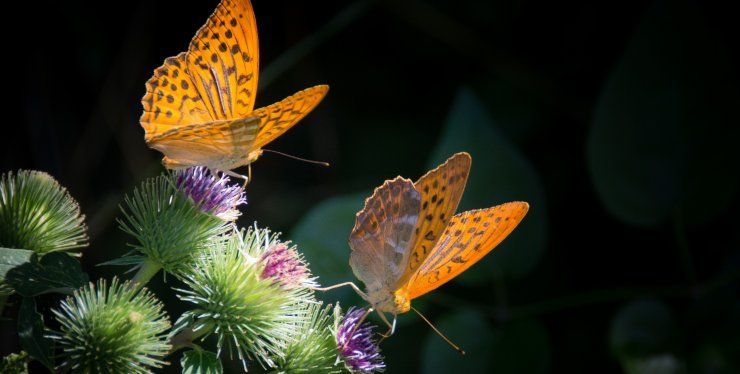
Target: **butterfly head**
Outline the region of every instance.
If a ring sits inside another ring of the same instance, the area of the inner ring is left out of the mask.
[[[262,149],[256,149],[258,150],[251,151],[247,156],[247,162],[245,163],[249,164],[255,161],[262,155],[263,151]]]
[[[385,312],[395,314],[400,314],[409,311],[411,307],[409,298],[408,297],[408,292],[404,289],[397,290],[391,293],[386,288],[374,290],[369,288],[367,293],[368,299],[367,301],[377,310],[381,312]]]

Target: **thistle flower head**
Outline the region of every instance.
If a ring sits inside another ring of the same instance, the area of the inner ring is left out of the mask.
[[[224,235],[232,229],[233,225],[209,213],[204,213],[198,205],[181,191],[175,187],[175,183],[167,176],[163,175],[146,181],[129,196],[124,199],[126,208],[123,209],[124,219],[119,221],[122,230],[135,238],[138,243],[131,245],[134,249],[144,255],[146,260],[161,266],[165,271],[177,275],[190,267],[195,258],[199,256],[212,238]]]
[[[336,342],[332,329],[333,318],[330,312],[332,306],[323,307],[320,303],[307,304],[309,318],[296,324],[293,329],[294,334],[283,350],[281,355],[274,357],[275,366],[272,373],[305,373],[309,372],[326,373],[341,373],[343,368],[337,361],[337,353]]]
[[[98,281],[97,285],[90,284],[77,291],[61,303],[61,308],[52,310],[60,326],[60,330],[51,333],[50,338],[54,339],[61,348],[63,361],[61,368],[69,368],[76,372],[113,372],[146,373],[165,364],[163,360],[170,348],[165,332],[170,326],[162,305],[151,293],[144,289],[136,289],[128,282],[121,284],[114,278],[109,288],[105,280]]]
[[[31,250],[40,255],[55,251],[69,250],[88,246],[87,229],[77,203],[62,186],[49,175],[38,171],[21,170],[16,173],[11,172],[0,175],[0,247]]]
[[[191,329],[194,336],[216,335],[219,356],[224,349],[232,356],[235,351],[245,366],[248,359],[256,360],[264,367],[274,366],[271,356],[278,356],[292,337],[296,325],[304,322],[309,316],[304,302],[313,300],[310,290],[303,288],[286,288],[271,279],[262,279],[263,266],[259,260],[259,249],[264,243],[264,235],[270,231],[255,229],[232,233],[225,241],[213,241],[204,254],[182,278],[189,290],[178,290],[178,297],[195,305],[194,309],[184,313],[175,325],[175,332]]]
[[[224,175],[219,178],[210,172],[207,168],[199,166],[200,167],[192,167],[175,173],[175,179],[177,188],[194,201],[199,206],[202,211],[212,214],[226,221],[233,221],[237,219],[240,214],[238,206],[247,202],[245,192],[242,186],[238,184],[230,184],[230,178]]]
[[[267,250],[260,255],[260,260],[263,264],[264,268],[261,274],[261,279],[273,279],[280,283],[283,287],[292,288],[316,284],[303,257],[297,251],[295,247],[289,247],[287,243],[276,241],[267,247]]]
[[[362,321],[361,320],[366,313],[365,309],[351,307],[338,324],[336,328],[336,340],[340,355],[349,370],[356,373],[368,373],[384,371],[385,368],[378,344],[373,338],[373,326],[369,323],[363,323],[358,326]]]

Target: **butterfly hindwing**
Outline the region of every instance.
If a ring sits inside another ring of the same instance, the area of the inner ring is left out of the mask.
[[[328,91],[328,86],[324,85],[319,85],[298,92],[274,104],[256,110],[250,115],[260,119],[261,124],[255,144],[255,149],[261,148],[285,132],[296,124],[317,106],[324,97]]]
[[[145,138],[147,142],[151,137],[175,128],[192,124],[211,122],[213,118],[200,97],[186,68],[186,52],[166,59],[163,65],[156,69],[153,75],[146,83],[146,92],[142,100],[144,111],[140,119],[141,124],[145,131]]]
[[[352,250],[350,257],[350,265],[357,278],[364,282],[367,288],[371,292],[384,288],[392,292],[397,281],[404,273],[410,250],[410,246],[414,240],[415,232],[420,206],[420,197],[410,180],[400,177],[387,181],[381,186],[375,189],[373,195],[366,200],[364,208],[356,215],[356,222],[350,236],[349,243]]]
[[[170,160],[169,165],[174,165],[173,161],[186,166],[201,165],[216,167],[225,159],[234,158],[247,154],[253,147],[260,124],[256,118],[250,117],[244,119],[230,120],[201,124],[196,124],[182,127],[165,132],[151,139],[149,145],[165,154]]]
[[[245,0],[222,0],[207,22],[197,33],[191,42],[187,55],[187,66],[198,91],[212,117],[216,119],[243,118],[250,114],[253,109],[258,79],[259,57],[256,22],[251,4]]]
[[[510,202],[490,208],[464,212],[453,217],[434,248],[411,278],[406,287],[410,300],[433,290],[465,271],[488,253],[510,234],[523,218],[527,212],[529,207],[526,202]]]
[[[471,158],[468,153],[462,152],[449,157],[445,163],[430,171],[415,182],[414,186],[421,195],[421,206],[420,217],[416,231],[416,239],[412,247],[413,251],[408,262],[407,273],[410,277],[429,254],[448,223],[455,213],[465,188],[471,164]],[[399,280],[404,283],[407,278]]]

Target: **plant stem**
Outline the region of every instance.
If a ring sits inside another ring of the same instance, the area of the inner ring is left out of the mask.
[[[136,288],[140,288],[147,284],[150,279],[161,269],[161,265],[157,264],[150,260],[144,261],[134,277],[132,279],[132,283],[136,284]]]

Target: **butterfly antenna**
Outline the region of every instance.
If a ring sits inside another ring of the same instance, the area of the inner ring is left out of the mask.
[[[411,307],[411,309],[423,319],[438,335],[454,349],[463,356],[467,353],[455,344],[449,339],[441,332],[424,316],[417,310],[415,308]]]
[[[277,154],[282,156],[300,161],[323,166],[328,167],[331,165],[327,162],[312,160],[310,160],[283,153],[278,151],[266,149],[261,149],[265,152],[269,152]]]

